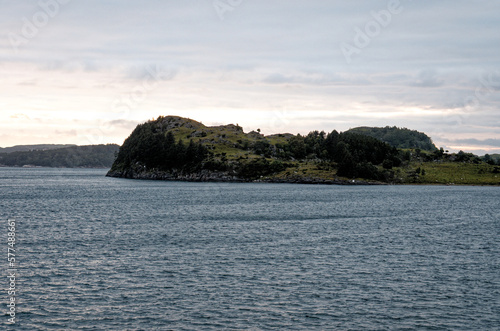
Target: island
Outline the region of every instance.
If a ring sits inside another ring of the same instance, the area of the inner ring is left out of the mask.
[[[403,128],[392,127],[378,128],[361,127],[342,132],[313,131],[306,135],[284,133],[264,136],[259,129],[247,133],[237,124],[206,126],[194,120],[175,116],[160,116],[137,126],[119,149],[117,156],[107,176],[136,179],[199,181],[252,182],[331,184],[447,184],[500,185],[500,162],[498,158],[488,156],[480,157],[466,152],[449,153],[442,148],[437,148],[429,137],[423,133]]]

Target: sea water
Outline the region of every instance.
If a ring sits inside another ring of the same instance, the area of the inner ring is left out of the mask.
[[[111,330],[160,330],[283,329],[290,330],[361,329],[380,330],[395,329],[492,330],[500,327],[500,187],[420,186],[333,186],[289,184],[205,183],[130,180],[104,177],[106,170],[0,168],[0,213],[3,256],[0,263],[4,276],[8,276],[7,245],[8,219],[16,220],[16,329],[23,330]],[[8,278],[3,276],[2,327],[9,325]]]

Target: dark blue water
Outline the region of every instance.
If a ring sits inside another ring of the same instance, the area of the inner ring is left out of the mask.
[[[18,257],[17,330],[62,330],[73,329],[142,330],[299,329],[303,330],[346,329],[386,330],[390,329],[479,330],[499,329],[500,323],[500,187],[394,186],[329,186],[274,184],[229,184],[141,181],[105,178],[103,170],[63,169],[20,169],[0,168],[0,215],[5,256],[7,244],[7,218],[17,218]],[[9,280],[3,277],[2,326],[7,326],[6,288]],[[1,267],[6,275],[7,261],[2,257]]]

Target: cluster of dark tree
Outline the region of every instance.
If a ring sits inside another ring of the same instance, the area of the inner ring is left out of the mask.
[[[414,149],[418,148],[422,150],[434,151],[437,149],[431,138],[424,133],[404,128],[385,126],[387,127],[361,127],[350,129],[348,132],[367,135],[385,142],[397,148],[404,149]]]
[[[496,154],[493,155],[485,154],[483,158],[481,159],[485,162],[491,165],[496,165],[500,166],[500,155]]]
[[[126,140],[120,149],[113,165],[112,170],[119,170],[128,168],[138,162],[144,165],[149,169],[156,169],[166,171],[174,169],[182,170],[188,172],[192,172],[197,170],[201,167],[201,163],[208,154],[207,148],[200,143],[195,143],[191,140],[187,145],[181,140],[176,141],[174,135],[169,130],[165,133],[161,130],[156,130],[155,126],[148,123],[138,126]]]
[[[29,165],[45,167],[58,167],[73,168],[77,167],[96,168],[107,168],[111,166],[118,150],[119,146],[115,144],[110,144],[106,145],[77,146],[47,150],[23,151],[0,154],[0,164],[8,166],[20,166]]]
[[[284,144],[271,145],[267,140],[263,139],[254,143],[253,148],[254,153],[267,157],[276,157],[282,160],[299,160],[308,159],[335,163],[338,169],[337,175],[347,177],[361,177],[369,179],[381,179],[386,176],[375,166],[381,165],[386,169],[390,169],[394,166],[399,166],[402,162],[399,151],[395,148],[379,140],[369,136],[347,132],[343,133],[339,133],[335,130],[328,134],[324,132],[313,131],[306,136],[297,135],[292,137]]]
[[[484,162],[491,165],[500,165],[500,159],[495,158],[487,154],[482,157],[480,157],[472,153],[467,153],[463,151],[459,151],[458,153],[448,153],[442,148],[431,153],[418,149],[414,150],[414,157],[420,160],[425,162],[438,161],[457,162],[466,163],[479,164]],[[410,154],[410,151],[405,152]]]
[[[257,178],[275,173],[281,172],[286,169],[290,165],[279,160],[270,161],[264,158],[260,158],[258,159],[254,159],[250,161],[246,162],[241,162],[237,168],[237,173],[239,177],[246,178]]]

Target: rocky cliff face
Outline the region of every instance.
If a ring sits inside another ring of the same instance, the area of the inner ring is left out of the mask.
[[[247,181],[229,173],[230,172],[223,172],[204,170],[193,173],[185,173],[174,171],[166,171],[148,170],[143,171],[132,169],[128,169],[124,171],[109,171],[106,176],[111,177],[134,179],[161,180],[174,180],[183,181],[206,182],[243,182]]]
[[[165,117],[160,117],[156,120],[157,126],[162,132],[166,132],[173,129],[177,128],[184,127],[188,129],[197,130],[206,128],[206,126],[199,122],[189,119],[176,116],[163,116]]]

